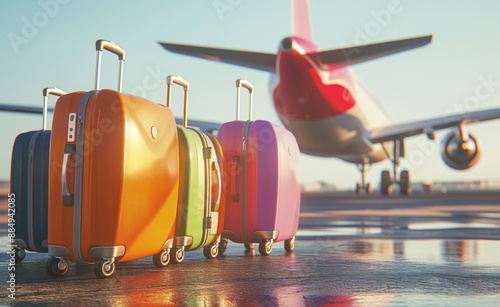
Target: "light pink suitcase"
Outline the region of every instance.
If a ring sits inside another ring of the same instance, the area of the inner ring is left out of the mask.
[[[221,126],[218,135],[226,161],[227,178],[226,197],[226,207],[223,236],[219,252],[225,251],[228,240],[239,243],[245,243],[246,249],[253,249],[253,243],[259,243],[259,251],[261,255],[270,255],[272,248],[273,242],[285,241],[285,249],[289,251],[293,250],[300,209],[300,170],[299,149],[295,138],[291,132],[268,121],[261,120],[251,121],[253,86],[245,80],[238,79],[236,83],[237,87],[237,110],[236,121],[225,123]],[[249,121],[239,121],[240,90],[242,86],[249,90],[250,102]]]

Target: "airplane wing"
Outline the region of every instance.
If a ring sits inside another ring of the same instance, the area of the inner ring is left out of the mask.
[[[43,114],[43,108],[41,107],[21,106],[16,105],[0,104],[0,111],[18,112],[24,113],[39,114]],[[53,112],[54,108],[48,108],[48,112]]]
[[[275,73],[276,55],[274,54],[264,53],[244,51],[224,49],[212,48],[198,46],[174,44],[159,42],[165,49],[174,52],[211,60],[253,68]]]
[[[426,133],[431,134],[435,131],[458,126],[462,124],[466,124],[496,119],[500,118],[500,108],[484,110],[460,114],[452,115],[431,119],[383,127],[374,129],[370,131],[369,138],[372,143],[378,143],[400,139],[411,136]]]
[[[16,105],[0,104],[0,112],[2,111],[22,113],[39,114],[43,114],[43,111],[41,107],[21,106]],[[219,130],[221,124],[213,122],[196,120],[188,120],[188,125],[191,127],[197,128],[202,131],[208,133],[212,134]],[[176,118],[176,124],[180,125],[184,124],[182,118]],[[55,110],[52,108],[48,108],[48,112],[52,112]]]
[[[432,39],[432,35],[417,37],[413,38],[380,43],[344,48],[318,52],[316,53],[308,53],[308,55],[318,58],[323,64],[332,64],[340,66],[347,66],[357,64],[366,61],[375,59],[396,53],[408,50],[426,45],[430,43]]]

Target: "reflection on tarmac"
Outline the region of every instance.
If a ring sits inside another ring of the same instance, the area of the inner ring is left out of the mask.
[[[282,242],[276,243],[269,257],[259,256],[258,252],[245,252],[242,245],[230,243],[224,257],[206,261],[201,251],[187,253],[185,261],[180,265],[169,264],[164,270],[154,267],[150,257],[126,263],[118,263],[114,277],[102,281],[94,277],[91,265],[71,264],[68,277],[60,279],[49,278],[45,271],[46,254],[29,253],[21,264],[16,265],[15,299],[9,299],[5,287],[0,293],[0,305],[50,304],[124,306],[149,305],[224,306],[469,306],[497,306],[500,299],[500,201],[500,194],[430,195],[407,198],[334,194],[330,195],[304,195],[298,238],[294,253],[285,253]],[[0,281],[8,281],[6,235],[6,224],[0,219],[0,250]]]
[[[324,241],[319,241],[319,253],[337,253],[337,256],[345,256],[351,259],[357,259],[365,261],[408,261],[432,264],[452,264],[471,265],[494,266],[500,266],[500,260],[497,253],[499,253],[500,243],[495,241],[477,240],[468,240],[464,241],[456,240],[413,240],[409,241],[393,240],[348,241],[338,241],[333,239],[329,239]],[[341,246],[338,242],[342,242]]]

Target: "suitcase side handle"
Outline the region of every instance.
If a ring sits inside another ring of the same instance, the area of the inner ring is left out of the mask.
[[[188,99],[189,83],[185,80],[179,76],[170,75],[168,76],[167,77],[167,100],[166,105],[169,109],[170,108],[171,94],[171,88],[173,83],[180,85],[184,88],[184,106],[183,123],[183,127],[187,127],[187,111]]]
[[[69,177],[68,175],[68,171],[70,167],[71,156],[76,154],[76,148],[75,144],[66,144],[63,156],[61,182],[62,180],[62,192],[63,206],[73,206],[74,202],[74,194],[70,193],[68,187],[68,181]]]
[[[68,93],[58,88],[52,87],[47,87],[42,90],[43,98],[43,119],[42,130],[46,130],[46,125],[47,119],[46,121],[47,116],[48,102],[48,97],[49,95],[62,96]]]
[[[212,211],[218,211],[220,204],[221,200],[222,188],[222,180],[220,167],[218,162],[212,162],[212,171],[214,171],[216,172],[218,187],[217,201],[212,202]]]
[[[240,159],[241,158],[237,155],[236,155],[232,157],[232,162],[231,166],[232,170],[232,178],[233,182],[232,189],[231,195],[232,193],[232,201],[234,202],[238,202],[239,200],[239,194],[237,191],[237,179],[236,181],[237,175],[237,167],[239,163]]]
[[[240,91],[241,87],[246,87],[249,91],[249,120],[252,120],[252,114],[253,94],[254,88],[252,84],[248,81],[244,79],[237,79],[236,81],[237,93],[237,97],[236,116],[236,120],[239,120],[240,116]]]
[[[100,39],[102,40],[97,40],[95,44],[97,53],[96,75],[95,82],[95,90],[98,90],[100,85],[100,81],[101,59],[103,50],[107,50],[117,55],[120,63],[119,69],[118,92],[122,92],[123,70],[124,62],[126,54],[124,50],[119,46],[115,43],[110,41]]]

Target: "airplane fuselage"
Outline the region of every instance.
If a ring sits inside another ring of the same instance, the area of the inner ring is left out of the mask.
[[[294,134],[302,152],[316,156],[335,157],[354,163],[369,163],[381,161],[389,157],[392,152],[392,144],[372,144],[367,137],[368,132],[371,128],[388,125],[392,122],[389,116],[375,96],[367,89],[361,81],[349,68],[331,65],[324,65],[307,56],[306,53],[318,49],[315,45],[301,38],[291,37],[283,40],[277,55],[276,72],[271,78],[271,90],[276,110],[285,127]]]

